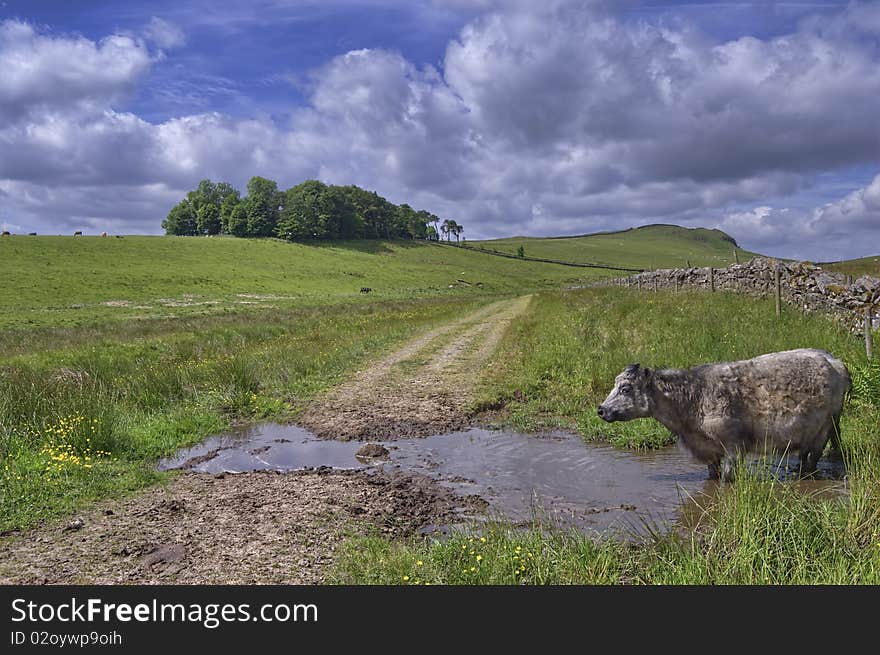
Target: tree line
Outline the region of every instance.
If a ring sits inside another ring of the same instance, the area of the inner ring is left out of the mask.
[[[374,192],[352,185],[346,186],[328,185],[316,180],[308,180],[282,192],[275,181],[256,176],[247,183],[247,195],[243,197],[231,184],[205,179],[169,212],[161,225],[168,235],[194,236],[223,234],[241,237],[277,237],[293,241],[346,239],[401,238],[438,240],[441,236],[458,241],[463,229],[455,220],[443,220],[426,210],[416,210],[407,204],[396,205]]]

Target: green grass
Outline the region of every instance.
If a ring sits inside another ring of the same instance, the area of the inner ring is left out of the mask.
[[[478,253],[421,242],[393,241],[334,242],[330,244],[304,245],[269,239],[128,236],[122,239],[93,237],[15,237],[0,238],[0,329],[65,328],[99,324],[111,321],[142,321],[172,317],[246,313],[255,309],[319,306],[342,303],[362,304],[383,300],[406,300],[414,298],[471,297],[553,287],[594,279],[603,272],[568,268],[556,265],[505,260]],[[361,287],[371,287],[372,293],[360,294]]]
[[[855,276],[867,275],[876,277],[880,276],[880,256],[872,256],[863,258],[818,264],[824,269]]]
[[[348,540],[338,556],[329,581],[342,584],[812,584],[878,584],[880,578],[880,486],[875,477],[858,477],[852,482],[850,499],[818,500],[785,483],[757,479],[741,472],[736,484],[727,486],[704,511],[699,528],[678,530],[631,542],[595,539],[573,530],[549,529],[539,525],[523,530],[497,522],[475,532],[455,532],[449,537],[393,541],[378,535]]]
[[[170,329],[120,341],[108,329],[80,330],[67,346],[50,349],[43,347],[0,359],[0,531],[23,528],[67,512],[92,500],[130,491],[165,478],[154,470],[156,459],[228,427],[232,422],[292,418],[310,396],[344,378],[359,363],[372,358],[418,330],[448,320],[470,310],[486,300],[441,298],[432,300],[390,301],[357,306],[338,305],[316,310],[274,310],[238,317],[202,317],[197,331],[185,320],[178,330]]]
[[[753,258],[755,254],[736,247],[727,235],[720,231],[701,228],[690,229],[667,225],[653,225],[618,232],[572,237],[540,238],[517,237],[493,240],[469,242],[470,244],[514,254],[521,245],[526,256],[581,263],[590,263],[640,269],[675,268],[685,267],[689,260],[691,266],[711,266],[722,267],[734,263],[734,249],[738,254],[740,263]]]
[[[735,484],[722,486],[714,498],[689,512],[696,515],[687,526],[668,532],[658,531],[636,542],[595,540],[577,532],[537,524],[529,531],[498,523],[441,539],[423,538],[395,541],[380,536],[362,537],[348,541],[336,561],[331,580],[338,583],[395,584],[556,584],[877,584],[880,580],[880,362],[866,362],[861,342],[824,316],[805,316],[789,309],[777,320],[772,303],[724,294],[638,292],[624,289],[594,289],[541,295],[533,300],[530,314],[517,320],[499,350],[480,404],[504,408],[499,420],[528,430],[555,424],[580,430],[586,439],[604,439],[621,446],[650,447],[670,442],[665,430],[651,420],[607,425],[595,418],[595,407],[611,388],[616,373],[634,360],[657,368],[745,358],[771,351],[799,347],[822,347],[846,361],[855,382],[843,415],[842,434],[849,498],[828,498],[806,493],[793,484],[760,477],[756,473],[740,469]]]
[[[706,362],[746,359],[764,353],[803,347],[824,348],[852,366],[865,362],[863,344],[831,319],[823,316],[804,316],[788,307],[777,320],[772,300],[762,301],[726,293],[710,294],[698,291],[651,293],[612,287],[536,295],[528,314],[517,319],[497,350],[477,408],[503,407],[499,420],[528,431],[557,426],[577,430],[586,438],[608,441],[618,446],[648,448],[672,443],[672,438],[658,422],[648,419],[609,424],[598,418],[595,409],[611,390],[615,376],[627,365],[636,362],[651,368],[686,367]]]

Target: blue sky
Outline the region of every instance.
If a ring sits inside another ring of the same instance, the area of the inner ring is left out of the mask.
[[[328,0],[320,3],[291,0],[167,2],[0,0],[0,107],[0,224],[13,231],[158,233],[166,211],[201,178],[225,179],[242,188],[250,175],[267,175],[285,188],[308,178],[363,186],[464,224],[467,238],[584,233],[656,222],[724,228],[746,247],[784,256],[827,259],[880,253],[880,2],[722,2],[527,0]]]

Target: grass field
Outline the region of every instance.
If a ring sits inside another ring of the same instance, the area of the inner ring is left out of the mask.
[[[501,421],[529,431],[550,427],[577,429],[585,438],[609,441],[617,446],[643,448],[671,443],[671,436],[653,419],[609,424],[597,417],[595,409],[610,391],[615,376],[627,365],[636,362],[652,368],[685,367],[707,362],[744,359],[765,353],[803,347],[823,348],[843,359],[849,366],[858,368],[865,360],[863,344],[830,318],[819,316],[806,317],[789,307],[778,320],[771,300],[760,301],[728,293],[709,294],[701,291],[644,293],[616,287],[541,294],[533,302],[531,313],[515,322],[498,351],[481,400],[481,407],[504,407]]]
[[[819,264],[823,268],[833,271],[855,276],[868,275],[876,277],[880,276],[880,256],[872,256],[863,258],[825,263]]]
[[[72,327],[118,320],[136,320],[246,312],[261,305],[281,308],[424,298],[476,296],[513,293],[529,289],[554,288],[595,278],[604,272],[546,264],[514,261],[423,242],[335,242],[330,245],[302,245],[271,239],[202,238],[194,237],[15,237],[0,238],[0,267],[4,283],[0,289],[0,328]],[[371,294],[360,294],[362,286],[372,288]]]
[[[114,496],[166,478],[154,470],[156,459],[226,428],[233,422],[292,418],[308,398],[343,378],[352,368],[419,330],[458,316],[481,303],[477,300],[443,298],[418,301],[389,301],[371,304],[330,306],[316,310],[266,310],[236,317],[205,317],[184,321],[174,329],[120,341],[106,338],[113,330],[79,330],[73,344],[57,349],[41,349],[0,360],[0,531],[22,528],[72,510],[90,500]]]
[[[850,501],[813,501],[780,484],[743,476],[730,493],[720,494],[699,531],[655,539],[636,548],[564,532],[524,531],[497,524],[480,539],[460,534],[444,541],[367,538],[350,542],[332,575],[339,582],[817,582],[877,582],[880,569],[880,366],[866,364],[861,343],[828,319],[787,310],[777,321],[772,304],[720,293],[641,293],[617,288],[560,291],[608,273],[512,260],[430,244],[369,242],[307,246],[264,240],[139,237],[124,238],[18,237],[0,239],[0,269],[6,283],[0,290],[0,531],[26,528],[95,500],[125,494],[168,478],[155,470],[156,459],[241,421],[294,418],[309,398],[349,376],[352,370],[427,328],[448,322],[494,300],[537,291],[527,313],[514,321],[486,370],[474,410],[493,408],[491,420],[529,430],[558,425],[624,447],[648,448],[670,443],[670,436],[653,421],[606,425],[594,413],[619,370],[635,360],[653,368],[741,358],[801,346],[826,348],[849,364],[855,383],[843,420],[844,446],[849,463]],[[732,246],[717,233],[672,232],[660,227],[600,236],[582,262],[599,253],[611,264],[640,267],[710,263],[732,256]],[[525,254],[577,261],[578,239],[539,240],[575,250]]]
[[[734,249],[738,253],[739,261],[746,262],[756,254],[735,247],[730,238],[721,231],[698,228],[690,229],[667,225],[653,225],[618,232],[572,237],[542,238],[517,237],[493,240],[469,242],[470,244],[514,254],[521,245],[526,256],[582,263],[590,263],[639,269],[674,268],[685,267],[689,261],[691,266],[712,266],[721,267],[734,263]]]
[[[855,378],[842,423],[843,447],[848,469],[849,499],[817,499],[797,491],[793,485],[756,477],[745,470],[708,507],[699,530],[659,534],[636,547],[611,541],[596,542],[575,532],[546,530],[544,525],[527,532],[499,524],[478,535],[459,534],[445,540],[423,539],[395,543],[376,536],[350,542],[334,573],[335,582],[404,584],[421,583],[482,584],[553,583],[685,583],[689,584],[880,583],[880,363],[867,364],[861,343],[825,316],[804,316],[790,309],[777,321],[772,304],[727,294],[687,293],[641,293],[619,288],[541,294],[532,304],[533,312],[517,321],[497,353],[496,365],[487,376],[483,406],[504,407],[498,420],[526,429],[561,426],[579,430],[588,439],[603,439],[622,446],[653,447],[672,442],[666,430],[650,419],[608,425],[595,416],[595,406],[608,394],[616,374],[634,360],[658,368],[746,358],[766,352],[801,347],[825,348],[844,360]]]

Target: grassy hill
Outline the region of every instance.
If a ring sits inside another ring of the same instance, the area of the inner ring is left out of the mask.
[[[269,239],[128,236],[124,238],[15,236],[0,240],[0,328],[79,325],[117,318],[148,318],[240,312],[259,307],[311,306],[431,297],[499,294],[558,287],[603,275],[601,271],[511,260],[428,243],[363,241],[308,246]],[[372,293],[360,294],[361,287],[371,287]]]
[[[651,225],[622,231],[579,236],[542,238],[519,237],[471,242],[470,244],[514,254],[521,245],[526,256],[554,259],[565,261],[647,269],[684,267],[689,260],[692,266],[724,266],[734,263],[734,249],[738,254],[740,263],[751,259],[755,254],[737,247],[733,239],[720,230],[697,228],[685,228],[669,225]]]
[[[820,266],[825,269],[855,276],[868,275],[880,277],[880,255],[836,262],[821,263]]]

